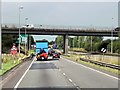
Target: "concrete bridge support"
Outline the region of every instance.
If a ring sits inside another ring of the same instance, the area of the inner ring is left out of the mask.
[[[28,35],[27,40],[27,49],[30,50],[30,35]]]
[[[64,54],[68,54],[68,34],[67,34],[63,36],[64,44]]]
[[[2,57],[2,42],[1,39],[2,41],[1,36],[2,38],[1,34],[2,36],[1,29],[1,25],[0,28],[0,69],[1,69]],[[0,20],[0,22],[1,22],[1,21]]]

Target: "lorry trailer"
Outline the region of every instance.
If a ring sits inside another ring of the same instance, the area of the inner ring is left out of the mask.
[[[48,41],[44,39],[42,40],[37,40],[36,43],[36,56],[37,60],[47,60],[48,58]]]

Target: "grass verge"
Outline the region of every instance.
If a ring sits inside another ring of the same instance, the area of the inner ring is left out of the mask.
[[[6,63],[2,63],[2,69],[0,69],[0,76],[1,76],[9,70],[18,65],[19,64],[21,63],[18,63],[14,64],[12,60]]]
[[[2,68],[0,70],[0,76],[1,76],[6,73],[6,72],[10,70],[16,66],[23,62],[23,60],[22,59],[26,57],[24,54],[20,54],[20,55],[17,54],[15,58],[16,58],[16,63],[14,63],[14,60],[12,55],[10,54],[3,54],[2,57],[2,65],[1,63]],[[20,61],[17,60],[20,59]]]

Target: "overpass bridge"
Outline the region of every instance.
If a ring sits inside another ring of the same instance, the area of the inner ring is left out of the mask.
[[[48,28],[41,27],[37,27],[35,28],[27,29],[26,27],[26,34],[31,35],[29,34],[36,35],[62,35],[64,39],[64,53],[67,54],[68,52],[68,36],[110,36],[111,38],[111,34],[113,37],[118,37],[118,31],[116,31],[113,29],[105,30],[107,29],[100,29],[102,30],[98,29],[91,29],[75,28],[52,28],[46,27]],[[9,27],[5,28],[7,27],[2,27],[2,34],[14,34],[19,35],[19,28],[11,27],[11,28]],[[20,28],[20,34],[25,34],[25,28]]]
[[[90,29],[72,29],[74,28],[68,29],[70,28],[66,29],[63,29],[59,28],[61,29],[57,28],[34,28],[30,29],[26,29],[26,34],[30,34],[34,35],[32,34],[37,35],[68,35],[73,36],[71,35],[76,36],[111,36],[112,31],[113,32],[113,36],[116,37],[118,37],[118,31],[115,31],[111,29],[112,30],[106,30],[102,29],[104,30]],[[2,28],[2,34],[18,34],[19,32],[19,28]],[[20,28],[20,33],[23,34],[25,33],[25,29],[24,28]]]

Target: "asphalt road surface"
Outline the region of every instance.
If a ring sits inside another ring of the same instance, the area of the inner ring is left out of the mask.
[[[87,67],[80,64],[78,64],[69,60],[62,58],[58,60],[43,61],[39,61],[33,60],[29,67],[19,80],[14,87],[14,88],[18,88],[18,90],[22,88],[22,89],[25,88],[29,90],[31,89],[29,88],[40,88],[37,90],[44,88],[43,90],[45,90],[45,88],[48,90],[59,90],[63,89],[68,90],[82,90],[79,88],[89,88],[89,89],[82,89],[85,90],[90,90],[92,88],[91,90],[95,90],[99,90],[98,88],[105,88],[100,90],[117,90],[119,89],[115,89],[113,88],[118,88],[118,78],[104,73]],[[94,88],[96,89],[93,89]]]

